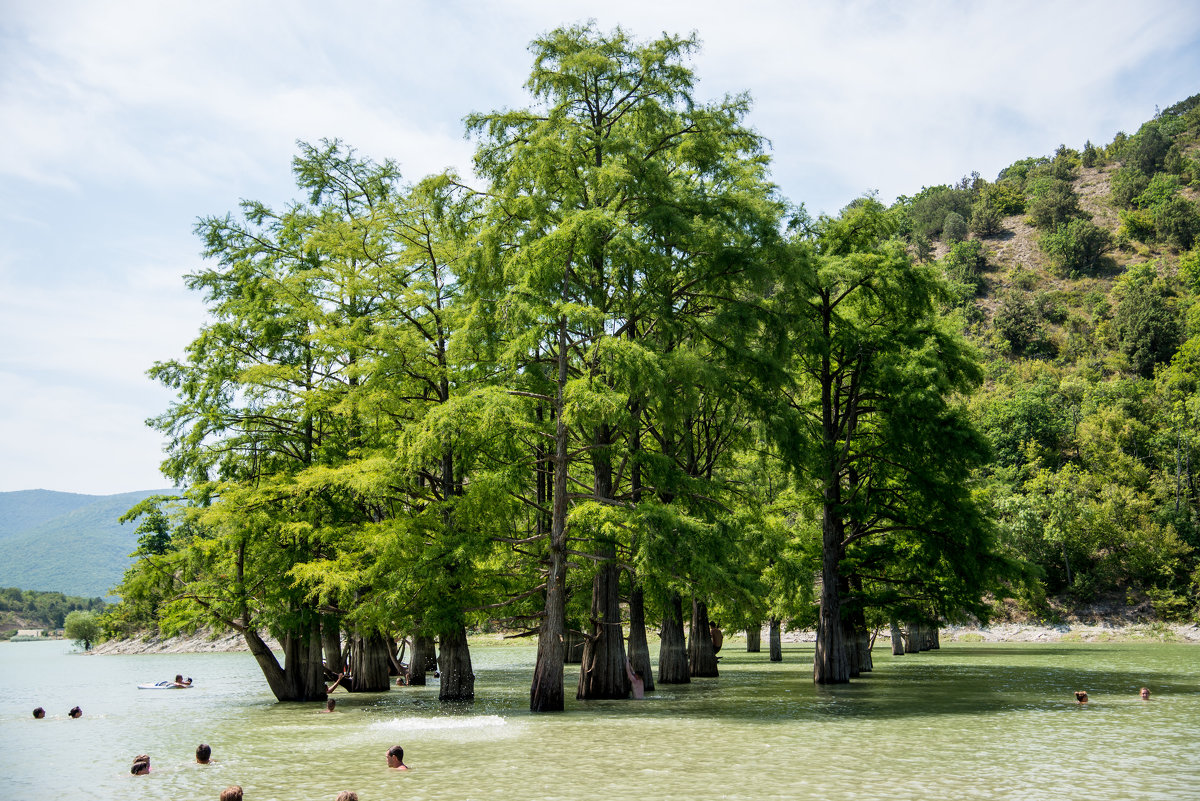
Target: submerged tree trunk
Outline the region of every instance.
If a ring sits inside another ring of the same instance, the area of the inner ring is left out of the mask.
[[[616,559],[616,542],[602,538],[596,545],[595,555],[599,563],[592,585],[591,620],[591,633],[585,642],[577,690],[577,700],[628,698],[631,690],[625,664],[626,658],[622,628],[620,600],[620,571]],[[613,480],[609,449],[613,435],[606,424],[595,429],[593,458],[593,490],[596,498],[610,500],[613,493]]]
[[[321,628],[323,647],[324,665],[329,674],[335,677],[344,671],[344,663],[342,657],[342,647],[340,635],[340,626],[337,617],[330,615],[322,618]]]
[[[564,387],[568,378],[567,351],[567,318],[563,316],[559,319],[557,395],[555,403],[555,443],[551,522],[544,613],[539,630],[537,655],[530,695],[530,709],[534,712],[564,711],[564,689],[563,684],[564,662],[566,549],[567,492],[569,457],[567,427],[562,415]],[[564,273],[564,298],[569,277]]]
[[[781,631],[781,621],[777,618],[771,618],[769,622],[769,661],[778,662],[782,662]]]
[[[433,641],[432,637],[416,633],[412,634],[413,647],[409,663],[407,677],[407,683],[412,686],[425,686],[427,682],[426,674],[429,657],[433,648]]]
[[[568,622],[564,635],[564,664],[581,664],[583,659],[583,654],[586,641],[585,635],[577,628],[572,624]]]
[[[682,598],[677,594],[672,594],[664,614],[660,640],[659,672],[658,681],[664,684],[690,683],[687,649],[684,637],[682,614]]]
[[[896,620],[892,619],[890,622],[890,632],[893,655],[905,655],[905,650],[902,632]]]
[[[849,678],[856,678],[861,674],[860,653],[857,644],[857,634],[851,622],[844,619],[842,623],[842,639]]]
[[[274,654],[256,630],[245,626],[241,630],[248,647],[263,673],[272,692],[279,701],[323,701],[327,698],[321,655],[322,645],[318,621],[314,621],[307,631],[283,637],[284,665],[280,666]]]
[[[386,638],[376,631],[366,636],[359,634],[354,635],[351,640],[351,664],[352,668],[350,682],[342,684],[351,692],[386,692],[390,686],[390,667],[389,646]]]
[[[940,649],[940,628],[936,623],[930,627],[930,648],[934,650]]]
[[[439,701],[472,701],[474,697],[474,678],[465,627],[461,624],[448,626],[439,635],[441,647],[441,676]]]
[[[822,524],[822,579],[814,661],[814,681],[819,684],[833,684],[849,682],[850,672],[844,640],[839,590],[840,578],[840,560],[842,549],[842,526],[836,515],[836,487],[827,487]]]
[[[716,656],[713,645],[706,603],[693,597],[691,623],[688,642],[688,653],[691,675],[695,677],[715,677],[719,675]]]
[[[747,645],[746,649],[748,653],[760,653],[761,631],[761,622],[759,622],[746,628]]]
[[[643,590],[635,585],[631,590],[629,603],[630,617],[630,629],[628,651],[628,656],[633,672],[643,680],[645,692],[654,689],[653,671],[646,634]]]

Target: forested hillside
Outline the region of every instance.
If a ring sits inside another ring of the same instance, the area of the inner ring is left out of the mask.
[[[185,501],[150,499],[136,507],[139,560],[106,622],[111,633],[127,633],[153,619],[169,630],[206,623],[241,630],[279,700],[324,699],[321,664],[337,673],[346,637],[352,656],[351,691],[385,690],[396,636],[413,636],[415,665],[438,638],[443,701],[474,697],[467,626],[490,624],[539,638],[529,706],[537,712],[563,709],[565,642],[581,642],[578,699],[628,697],[628,667],[653,687],[647,628],[661,632],[657,680],[669,684],[719,672],[708,624],[777,632],[784,621],[817,628],[814,680],[838,684],[871,669],[871,633],[888,624],[919,634],[945,621],[985,618],[1006,602],[1035,614],[1111,596],[1164,616],[1196,613],[1195,371],[1191,302],[1200,270],[1195,249],[1198,111],[1190,99],[1114,142],[1016,162],[995,179],[927,188],[888,207],[869,196],[818,220],[776,193],[762,139],[745,125],[747,96],[700,100],[686,62],[697,42],[670,36],[646,43],[586,26],[555,30],[534,41],[529,108],[469,115],[479,187],[452,173],[405,183],[394,161],[377,162],[336,141],[302,145],[293,163],[298,200],[278,210],[253,201],[197,224],[208,262],[187,281],[205,296],[211,317],[184,354],[150,370],[176,397],[154,424],[168,439],[167,477],[188,488]],[[262,641],[267,631],[285,643],[282,665]]]
[[[145,491],[99,496],[39,490],[0,493],[0,585],[90,597],[105,596],[119,583],[137,543],[134,526],[122,525],[118,520],[131,505],[156,492]]]
[[[970,400],[971,413],[994,447],[981,489],[994,511],[1005,550],[1037,567],[1037,581],[1017,594],[1028,610],[1052,615],[1106,597],[1165,619],[1196,614],[1199,493],[1193,467],[1200,455],[1196,421],[1200,309],[1194,305],[1200,286],[1200,208],[1200,98],[1199,94],[1166,109],[1132,135],[1120,134],[1109,144],[1059,148],[1053,155],[1016,161],[991,182],[973,174],[955,186],[930,187],[896,204],[906,238],[920,258],[935,259],[955,286],[954,307],[971,341],[982,351],[987,376],[983,389]]]
[[[20,629],[61,629],[69,612],[80,610],[98,612],[103,610],[105,605],[101,597],[89,598],[69,596],[56,592],[41,592],[9,587],[0,589],[0,638],[7,638]]]

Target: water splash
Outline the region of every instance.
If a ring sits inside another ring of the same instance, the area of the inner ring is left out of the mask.
[[[478,730],[505,727],[509,723],[503,718],[496,715],[485,716],[418,718],[414,717],[400,717],[373,722],[368,728],[372,730],[413,732],[418,731],[465,730]]]

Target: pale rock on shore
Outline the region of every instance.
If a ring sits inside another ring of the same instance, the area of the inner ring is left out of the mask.
[[[118,640],[110,640],[92,647],[91,654],[107,655],[208,653],[244,652],[249,650],[242,635],[236,632],[215,633],[209,630],[202,630],[194,634],[172,637],[153,635],[143,638],[133,638]],[[275,651],[283,650],[274,639],[268,637],[265,642]]]

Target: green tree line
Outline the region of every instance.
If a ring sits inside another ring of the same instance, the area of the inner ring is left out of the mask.
[[[1122,526],[1143,525],[1151,562],[1176,559],[1169,577],[1114,553],[1107,563],[1149,591],[1178,592],[1195,553],[1149,487],[1127,496],[1070,475],[1068,420],[1110,431],[1091,411],[1112,406],[1080,387],[1077,418],[1064,417],[1062,384],[1016,378],[1058,347],[1057,332],[1040,328],[1041,305],[1010,313],[1020,349],[998,332],[1003,309],[989,316],[989,250],[984,244],[1020,213],[1057,235],[1077,238],[1083,214],[1071,200],[1074,152],[1014,165],[994,185],[976,177],[885,206],[868,195],[833,217],[811,218],[776,192],[762,138],[746,125],[747,96],[700,101],[687,63],[696,39],[668,36],[646,43],[589,25],[556,30],[534,41],[528,108],[468,115],[480,187],[450,172],[405,183],[394,162],[369,160],[337,140],[300,145],[293,167],[300,198],[280,210],[247,200],[237,212],[197,223],[208,265],[187,279],[208,301],[209,320],[181,358],[155,365],[150,374],[176,393],[171,407],[150,423],[169,438],[164,474],[186,489],[183,498],[149,498],[126,515],[139,526],[139,556],[104,623],[110,634],[128,633],[151,619],[167,631],[211,624],[240,631],[280,700],[323,700],[327,677],[350,665],[349,690],[386,690],[399,636],[411,637],[413,680],[420,683],[434,638],[439,644],[442,700],[471,700],[475,689],[466,629],[488,622],[539,642],[529,701],[534,712],[564,708],[564,661],[580,661],[577,699],[629,697],[629,667],[653,687],[647,627],[660,628],[659,683],[718,674],[708,622],[776,634],[784,621],[817,628],[814,680],[837,684],[870,669],[870,633],[889,623],[919,627],[987,615],[998,597],[1034,604],[1056,588],[1055,559],[1073,560],[1067,588],[1113,579],[1100,568]],[[1161,365],[1162,314],[1178,313],[1172,288],[1151,275],[1125,278],[1109,334]],[[1087,451],[1090,464],[1114,469],[1127,423],[1113,419],[1108,450]],[[1191,390],[1182,371],[1174,381],[1182,416]],[[1127,355],[1129,386],[1148,381]],[[283,645],[281,662],[265,643],[267,633]],[[1192,514],[1180,468],[1177,495]]]

